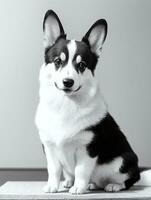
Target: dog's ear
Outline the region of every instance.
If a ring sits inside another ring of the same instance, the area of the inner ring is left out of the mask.
[[[90,47],[92,51],[93,52],[97,54],[98,55],[100,54],[102,47],[107,35],[107,27],[108,29],[107,23],[105,19],[101,19],[97,21],[91,26],[91,27],[85,35],[82,40],[83,41],[87,43]]]
[[[43,24],[44,40],[44,46],[45,48],[49,46],[52,46],[54,44],[58,37],[63,36],[64,38],[66,37],[64,31],[63,27],[59,19],[59,18],[55,12],[51,10],[48,10],[45,15],[44,17]]]

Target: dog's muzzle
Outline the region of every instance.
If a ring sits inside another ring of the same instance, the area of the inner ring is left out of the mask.
[[[54,83],[56,88],[65,92],[66,93],[74,93],[80,90],[81,88],[81,86],[79,86],[76,90],[72,90],[72,89],[68,87],[60,88],[58,86],[56,83],[57,82]]]

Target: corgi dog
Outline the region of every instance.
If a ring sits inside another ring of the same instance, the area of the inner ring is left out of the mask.
[[[44,43],[45,52],[44,57],[44,64],[41,66],[39,79],[40,83],[40,89],[39,94],[40,98],[36,114],[35,121],[47,160],[48,180],[47,184],[44,188],[45,192],[53,193],[58,191],[62,173],[64,178],[63,186],[69,189],[70,194],[82,194],[89,190],[100,188],[108,192],[116,192],[124,189],[128,189],[140,179],[140,170],[138,166],[138,158],[121,130],[109,112],[99,87],[99,82],[96,77],[95,70],[98,66],[98,61],[101,53],[102,47],[106,39],[108,27],[105,19],[100,19],[93,24],[83,37],[81,41],[71,40],[67,39],[61,22],[55,11],[48,10],[45,15],[43,23]]]

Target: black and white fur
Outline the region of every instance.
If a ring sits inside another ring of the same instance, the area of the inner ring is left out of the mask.
[[[45,61],[40,70],[40,99],[35,120],[38,128],[41,141],[43,145],[47,160],[48,176],[48,182],[44,189],[45,192],[57,192],[59,185],[62,172],[65,179],[63,183],[64,187],[70,188],[69,192],[73,194],[78,194],[85,193],[87,189],[103,188],[106,192],[114,192],[129,188],[140,179],[140,174],[138,166],[138,157],[132,149],[123,133],[113,118],[108,111],[107,106],[100,92],[99,83],[96,79],[95,72],[98,62],[103,44],[106,38],[107,32],[107,23],[103,18],[94,23],[81,41],[70,40],[66,39],[66,35],[62,25],[57,15],[50,9],[45,15],[43,24],[45,55]]]

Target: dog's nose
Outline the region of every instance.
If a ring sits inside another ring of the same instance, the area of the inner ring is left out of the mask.
[[[74,82],[74,80],[73,79],[65,78],[64,80],[63,78],[63,83],[65,87],[69,88],[73,86]]]

